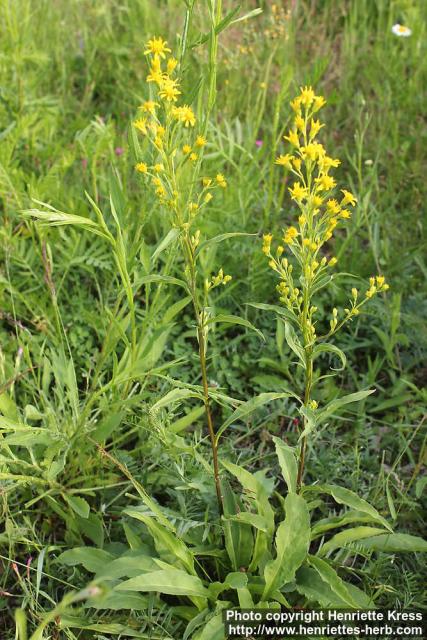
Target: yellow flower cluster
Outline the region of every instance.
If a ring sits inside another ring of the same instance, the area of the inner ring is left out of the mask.
[[[135,166],[136,171],[150,178],[156,195],[162,204],[166,205],[175,215],[174,223],[182,224],[192,219],[202,206],[207,204],[213,197],[212,190],[216,188],[224,188],[228,185],[225,177],[221,173],[214,178],[204,179],[200,191],[196,194],[194,188],[202,159],[202,152],[207,142],[203,131],[192,135],[190,131],[197,128],[197,118],[191,106],[177,103],[181,92],[179,80],[175,76],[178,64],[166,42],[160,37],[153,37],[146,45],[144,52],[149,61],[149,72],[146,79],[150,92],[150,97],[139,107],[141,114],[133,123],[136,130],[148,140],[154,152],[153,164],[143,161],[138,162]]]
[[[213,276],[210,281],[206,279],[205,284],[205,288],[206,292],[209,291],[218,286],[228,284],[232,279],[232,275],[224,275],[223,269],[221,268],[218,273],[217,276]]]
[[[292,271],[292,265],[282,255],[287,249],[293,254],[301,268],[300,280],[306,288],[319,281],[319,277],[329,268],[334,266],[338,261],[334,256],[329,259],[321,255],[322,248],[332,237],[337,226],[351,217],[351,208],[356,206],[358,199],[349,191],[343,188],[338,197],[335,192],[337,184],[330,172],[340,165],[340,160],[328,156],[324,146],[316,139],[323,125],[316,115],[326,102],[322,96],[317,96],[311,87],[301,87],[301,93],[290,103],[294,114],[293,126],[283,138],[292,146],[292,152],[279,155],[274,162],[295,176],[293,183],[288,189],[291,198],[299,208],[298,224],[292,225],[284,229],[282,242],[275,251],[275,256],[271,255],[272,234],[264,235],[262,250],[269,258],[269,266],[277,272],[281,279],[278,289],[280,300],[301,319],[304,312],[304,322],[315,339],[315,332],[312,317],[317,309],[313,307],[306,309],[300,288],[295,286]],[[380,291],[384,291],[388,288],[382,275],[370,280],[370,287],[366,293],[364,302]],[[334,309],[330,323],[332,333],[339,328],[338,311]],[[357,314],[362,303],[353,303],[346,314],[346,319]]]

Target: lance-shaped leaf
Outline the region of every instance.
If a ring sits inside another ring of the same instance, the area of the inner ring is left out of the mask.
[[[290,493],[296,493],[298,468],[294,449],[289,446],[278,437],[273,436],[273,440],[275,444],[277,457],[278,457],[282,473]]]
[[[334,370],[339,371],[344,370],[347,360],[345,355],[343,351],[334,345],[330,343],[320,343],[314,347],[312,356],[313,360],[317,357],[323,353],[331,353],[339,358],[341,362],[341,367]]]
[[[153,539],[154,544],[159,555],[163,559],[168,562],[179,560],[190,573],[194,573],[194,559],[192,554],[183,541],[175,534],[164,527],[151,517],[141,512],[129,509],[124,511],[124,513],[143,522],[147,527]]]
[[[125,581],[116,586],[114,590],[122,591],[160,592],[166,594],[193,597],[200,597],[205,598],[209,596],[209,592],[204,586],[200,578],[194,575],[190,575],[183,571],[179,570],[159,570],[153,572],[147,573]]]
[[[334,498],[337,503],[345,505],[355,510],[366,514],[370,517],[372,521],[379,523],[392,532],[392,529],[386,520],[380,515],[376,509],[365,500],[350,490],[345,488],[334,485],[314,485],[305,489],[308,491],[313,491],[330,494]]]
[[[231,324],[236,325],[240,325],[245,327],[251,330],[256,332],[263,340],[265,340],[264,336],[261,331],[256,328],[253,324],[244,318],[234,315],[221,314],[216,316],[209,319],[208,324],[215,323]]]
[[[167,393],[164,397],[159,400],[153,405],[151,410],[155,411],[163,407],[171,405],[173,403],[178,402],[184,399],[191,398],[198,398],[202,400],[203,396],[197,392],[193,390],[185,388],[176,388]]]
[[[294,394],[287,392],[280,392],[278,393],[262,393],[239,406],[233,413],[220,427],[216,435],[216,441],[218,442],[220,437],[227,427],[249,415],[262,406],[270,402],[275,400],[289,397]]]
[[[365,526],[361,526],[357,527],[354,527],[340,532],[334,536],[322,546],[318,553],[318,554],[323,556],[332,551],[338,548],[346,547],[352,543],[357,542],[366,538],[377,536],[384,533],[383,529]]]
[[[348,605],[353,608],[357,608],[357,604],[350,594],[346,584],[339,576],[335,570],[325,561],[315,556],[309,556],[310,565],[316,570],[322,580],[330,587],[332,591]]]
[[[297,570],[307,557],[310,541],[310,517],[306,501],[299,495],[295,493],[289,493],[285,500],[285,520],[279,525],[276,536],[276,557],[267,563],[264,570],[265,586],[261,600],[266,600],[275,591],[281,589],[285,583],[291,582],[294,578]]]

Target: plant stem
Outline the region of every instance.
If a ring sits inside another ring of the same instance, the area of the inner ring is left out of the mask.
[[[223,498],[221,488],[219,472],[218,449],[215,437],[215,432],[210,405],[206,363],[206,346],[203,326],[199,323],[198,330],[199,355],[202,377],[204,401],[207,423],[211,444],[215,485],[218,504],[219,513],[221,516],[224,512],[223,503]]]
[[[310,400],[311,391],[313,375],[313,370],[312,351],[311,347],[306,347],[306,374],[304,400],[304,406],[307,407]],[[301,488],[304,472],[307,444],[307,436],[304,436],[302,440],[299,460],[297,480],[297,486],[298,492]],[[304,417],[303,430],[308,426],[307,422],[307,418]]]
[[[207,343],[205,329],[205,313],[199,302],[197,287],[197,275],[195,257],[193,248],[186,233],[182,242],[183,250],[188,272],[188,281],[197,323],[197,334],[199,349],[199,357],[202,380],[204,405],[208,429],[211,445],[213,464],[214,479],[219,512],[220,516],[224,513],[222,492],[221,488],[219,471],[218,448],[215,436],[215,432],[210,403],[206,361]]]

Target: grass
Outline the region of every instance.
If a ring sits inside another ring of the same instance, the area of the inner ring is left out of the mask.
[[[200,404],[194,399],[152,412],[152,407],[176,385],[200,385],[193,317],[172,286],[139,290],[135,298],[135,317],[139,332],[136,362],[129,366],[130,320],[125,291],[113,250],[105,239],[73,226],[44,227],[22,213],[40,201],[68,213],[96,220],[85,190],[104,214],[109,231],[116,233],[108,198],[112,195],[126,252],[125,267],[132,283],[147,274],[147,259],[169,230],[163,213],[134,170],[135,158],[130,124],[145,94],[144,42],[154,34],[161,34],[176,51],[184,29],[186,4],[175,0],[59,1],[1,0],[0,123],[1,298],[0,327],[1,496],[4,526],[1,531],[0,638],[15,638],[15,608],[27,611],[29,635],[54,610],[43,638],[107,638],[130,628],[142,638],[182,637],[185,626],[168,600],[161,602],[151,593],[131,610],[113,604],[100,608],[86,591],[80,597],[91,606],[71,609],[63,597],[86,588],[92,577],[91,566],[61,564],[56,560],[62,552],[88,545],[116,554],[150,545],[145,530],[122,512],[141,506],[147,492],[192,545],[207,546],[216,535],[215,498],[210,475],[208,440]],[[427,74],[426,5],[408,0],[289,1],[275,15],[269,2],[244,2],[236,18],[260,6],[264,12],[228,27],[219,36],[216,102],[209,123],[205,167],[227,176],[228,189],[216,198],[201,223],[202,238],[235,231],[253,234],[210,246],[200,264],[201,276],[210,278],[221,265],[234,280],[215,297],[216,312],[239,315],[254,324],[267,338],[265,342],[244,326],[217,325],[211,336],[208,377],[211,388],[242,402],[262,392],[282,391],[284,382],[301,387],[280,322],[246,304],[252,302],[277,303],[274,283],[263,255],[259,235],[271,231],[278,233],[291,219],[291,203],[274,157],[286,150],[282,137],[290,122],[289,101],[305,83],[326,97],[324,145],[343,161],[336,175],[359,197],[359,207],[331,246],[342,271],[364,279],[383,272],[392,288],[338,339],[350,365],[341,377],[325,379],[318,393],[322,403],[355,389],[376,388],[376,392],[317,431],[309,448],[305,482],[343,484],[371,502],[401,532],[422,536],[425,477],[426,328],[424,219],[426,151],[424,92]],[[355,562],[344,554],[338,559],[381,607],[426,607],[422,555],[366,552]],[[297,444],[296,403],[282,398],[233,425],[222,442],[224,458],[250,469],[279,474],[271,436],[280,436],[292,445]],[[184,59],[184,95],[189,100],[200,80],[211,76],[208,45],[190,46],[211,28],[205,3],[188,3],[189,37]],[[170,247],[159,253],[154,269],[178,275],[180,266]],[[414,30],[410,38],[397,38],[390,31],[396,21]],[[229,404],[217,402],[213,415],[218,424],[230,415]],[[319,298],[325,314],[329,308],[327,296]],[[238,6],[228,1],[222,14]]]

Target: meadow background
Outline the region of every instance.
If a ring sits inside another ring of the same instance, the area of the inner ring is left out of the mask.
[[[41,201],[67,213],[93,217],[86,190],[111,222],[109,199],[113,193],[126,248],[128,269],[135,278],[144,273],[145,255],[160,243],[167,228],[159,206],[134,169],[135,158],[130,125],[145,94],[144,44],[151,35],[162,35],[174,50],[184,27],[186,4],[177,0],[0,0],[0,424],[1,428],[0,637],[15,638],[14,608],[26,608],[31,631],[68,591],[85,587],[91,576],[84,567],[57,563],[60,552],[87,544],[106,549],[137,536],[130,525],[123,534],[122,510],[139,503],[135,483],[145,486],[171,513],[179,513],[181,532],[206,525],[210,478],[193,451],[206,449],[203,409],[190,401],[153,414],[150,407],[171,389],[171,380],[199,384],[192,316],[179,303],[173,287],[163,289],[158,315],[141,338],[139,372],[157,367],[159,376],[129,381],[119,362],[124,346],[117,323],[124,294],[111,250],[103,240],[74,227],[44,228],[21,213]],[[201,221],[202,237],[237,231],[256,234],[216,245],[203,258],[207,278],[220,267],[234,279],[216,298],[217,309],[245,317],[266,335],[266,343],[245,327],[219,325],[213,334],[209,367],[209,384],[242,401],[262,392],[280,390],[283,380],[293,380],[290,351],[274,318],[247,306],[247,302],[276,302],[275,284],[261,250],[261,234],[285,227],[293,209],[274,158],[286,149],[281,137],[291,118],[289,101],[305,83],[326,97],[324,146],[343,161],[336,174],[358,196],[359,206],[333,245],[341,270],[364,278],[383,272],[391,286],[338,340],[350,363],[345,374],[322,385],[323,401],[356,388],[376,388],[376,393],[335,418],[316,435],[307,465],[307,479],[342,484],[367,499],[401,531],[422,536],[426,458],[425,403],[427,328],[425,237],[426,168],[427,4],[421,0],[295,0],[287,2],[242,2],[234,19],[260,7],[263,13],[231,25],[220,35],[216,102],[208,128],[206,166],[225,175],[229,186],[212,204]],[[223,442],[223,455],[252,469],[277,467],[270,436],[277,435],[296,442],[295,407],[290,400],[278,400],[229,430]],[[368,553],[357,569],[358,578],[382,606],[426,607],[426,573],[420,555]],[[182,631],[167,607],[158,607],[153,599],[148,610],[84,609],[75,627],[50,633],[49,638],[105,638],[100,631],[89,631],[90,624],[128,624],[144,637],[181,637]],[[191,96],[208,70],[208,52],[202,41],[186,53],[184,95]],[[190,46],[209,30],[205,2],[195,2],[189,27]],[[410,38],[396,37],[390,29],[397,21],[413,29]],[[136,298],[138,319],[144,316],[144,293]],[[223,15],[239,6],[235,1],[224,3]],[[33,426],[31,434],[12,427],[18,423]]]

